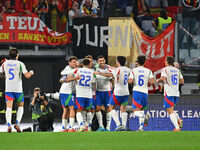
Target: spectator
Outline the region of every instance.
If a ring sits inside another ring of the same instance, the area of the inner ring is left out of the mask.
[[[182,0],[168,0],[168,5],[171,6],[179,6]]]
[[[9,0],[6,0],[5,5],[5,13],[14,13],[15,11],[11,6],[11,4]]]
[[[66,0],[66,3],[68,11],[72,8],[73,2],[77,2],[79,5],[80,7],[82,3],[82,2],[86,0],[77,0],[79,1],[75,0]]]
[[[153,25],[154,27],[157,31],[157,35],[161,34],[168,26],[168,25],[172,23],[172,18],[167,16],[166,13],[165,9],[164,11],[163,9],[160,13],[160,17],[159,17],[155,20],[153,21]]]
[[[136,22],[137,24],[140,28],[147,36],[151,36],[151,37],[155,36],[156,31],[153,26],[152,23],[152,21],[155,19],[153,18],[155,17],[151,16],[149,8],[145,2],[144,4],[145,8],[140,10],[138,15],[137,18]]]
[[[57,31],[57,24],[58,26],[60,21],[59,18],[59,12],[60,14],[58,7],[57,8],[58,2],[57,0],[52,0],[49,6],[50,19],[51,27],[52,30]]]
[[[192,0],[188,1],[187,0],[183,0],[182,7],[183,5],[182,14],[182,19],[183,17],[182,23],[181,23],[184,28],[191,34],[194,35],[195,31],[195,26],[199,18],[198,10],[195,9],[195,8],[200,6],[199,2],[195,4],[196,0]],[[188,50],[188,54],[190,57],[190,49],[192,49],[196,47],[194,43],[193,44],[193,39],[186,33],[184,32],[186,31],[181,30],[180,33],[180,48],[187,48]],[[187,47],[184,46],[183,41],[185,35],[186,35],[187,45]]]
[[[45,21],[46,15],[48,12],[49,7],[48,4],[47,0],[38,0],[38,1],[35,6],[34,11],[40,18],[44,23]]]
[[[47,1],[49,8],[47,15],[46,13],[45,23],[50,29],[51,27],[51,0],[47,0]]]
[[[18,13],[22,14],[22,13],[26,14],[31,15],[33,8],[33,0],[15,0],[15,11]]]
[[[100,18],[102,18],[104,17],[104,13],[106,4],[106,0],[98,0],[98,4],[100,9],[100,16],[99,14]],[[93,3],[94,3],[94,2],[93,1]]]
[[[168,7],[168,1],[166,0],[145,0],[145,1],[149,7],[154,7],[155,9],[155,7],[159,8]]]
[[[85,2],[82,7],[81,13],[82,17],[97,18],[98,17],[97,14],[97,7],[96,9],[95,5],[92,4],[90,0],[85,0]]]
[[[60,21],[58,25],[57,31],[60,32],[66,32],[67,21],[68,11],[69,9],[70,11],[69,6],[70,1],[68,0],[59,0],[58,8],[59,12],[59,17]]]
[[[146,12],[148,8],[147,7],[147,3],[146,5],[144,0],[134,0],[133,5],[133,7],[132,12],[134,16],[134,20],[135,20],[137,24],[137,16],[139,15],[143,15],[144,13],[145,12]]]
[[[3,17],[2,16],[5,11],[4,3],[3,2],[5,1],[1,0],[0,1],[0,23],[2,21]]]
[[[71,32],[73,28],[73,19],[80,16],[80,12],[78,8],[78,3],[74,2],[72,6],[72,8],[69,12],[68,14],[69,20],[69,32]]]

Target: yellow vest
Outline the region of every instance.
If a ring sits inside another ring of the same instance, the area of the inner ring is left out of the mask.
[[[164,19],[160,17],[158,17],[158,28],[163,31],[164,30],[167,28],[170,23],[172,23],[172,19],[173,18],[169,17],[166,19]]]

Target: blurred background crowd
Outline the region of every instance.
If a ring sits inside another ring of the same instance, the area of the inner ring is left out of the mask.
[[[197,21],[199,21],[199,0],[0,0],[0,18],[2,21],[2,13],[12,13],[16,12],[20,14],[31,14],[31,12],[36,13],[45,24],[50,28],[55,31],[61,32],[65,32],[71,29],[73,24],[72,20],[77,17],[90,17],[94,18],[101,17],[120,17],[129,16],[133,17],[138,25],[147,35],[152,36],[156,35],[155,30],[154,23],[157,23],[156,19],[161,15],[160,12],[165,9],[167,16],[172,17],[172,19],[177,19],[177,14],[180,13],[182,18],[187,18],[183,21],[183,25],[185,24],[186,28],[189,28],[190,33],[194,33],[194,26]],[[196,9],[190,9],[194,7]],[[192,22],[193,26],[191,24]]]

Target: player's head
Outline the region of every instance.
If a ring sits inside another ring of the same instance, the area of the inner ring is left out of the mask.
[[[14,47],[10,49],[9,54],[9,58],[12,59],[16,59],[17,60],[19,55],[18,52],[17,48],[14,48]]]
[[[77,69],[80,65],[79,61],[77,61],[76,66]]]
[[[123,56],[117,56],[116,62],[117,66],[125,66],[126,62],[126,58]]]
[[[103,55],[99,55],[97,58],[97,62],[101,68],[101,66],[105,66],[106,61],[105,60],[104,56]]]
[[[139,66],[139,64],[137,60],[135,62],[135,68]]]
[[[145,63],[146,57],[144,55],[140,55],[137,57],[137,61],[140,66],[143,66]]]
[[[90,68],[91,61],[89,59],[85,58],[83,61],[83,66],[89,68]]]
[[[90,68],[94,67],[93,66],[93,57],[90,55],[85,56],[86,59],[89,59],[91,63],[90,64]]]
[[[173,66],[178,69],[180,69],[180,66],[178,62],[174,62]]]
[[[77,60],[78,60],[76,56],[70,56],[68,60],[69,66],[73,68],[76,68],[77,66]]]
[[[167,56],[165,64],[167,65],[165,66],[170,66],[168,65],[173,66],[174,62],[174,58],[171,56]]]

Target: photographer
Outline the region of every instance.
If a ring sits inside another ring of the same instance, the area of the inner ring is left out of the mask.
[[[40,88],[36,87],[33,92],[34,96],[31,98],[30,103],[30,109],[32,112],[32,119],[34,123],[33,127],[33,131],[53,131],[54,114],[53,113],[49,106],[49,104],[48,100],[45,95],[44,92],[41,91]]]

